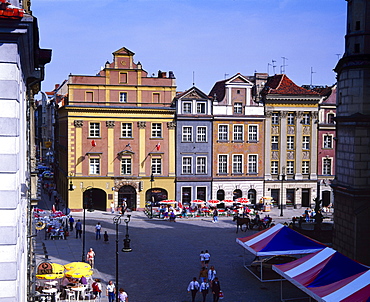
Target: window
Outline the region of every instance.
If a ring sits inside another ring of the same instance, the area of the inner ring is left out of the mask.
[[[132,174],[132,167],[131,158],[122,158],[121,163],[121,174],[125,175],[129,175]]]
[[[120,73],[119,78],[120,83],[127,83],[127,73]]]
[[[272,150],[278,150],[279,148],[279,136],[272,136],[271,140],[271,144]]]
[[[192,199],[192,187],[182,187],[182,203],[185,204],[190,204],[190,203]]]
[[[223,141],[227,141],[228,139],[228,125],[219,125],[218,130],[218,140]]]
[[[184,103],[183,104],[183,113],[192,113],[192,103],[188,102]]]
[[[151,171],[153,175],[158,175],[162,173],[162,169],[161,158],[152,158],[151,163],[152,165],[151,170],[153,171]]]
[[[256,125],[249,125],[248,128],[248,141],[249,141],[252,142],[250,141],[257,142],[258,140],[258,126]]]
[[[333,148],[332,140],[332,136],[330,135],[324,135],[323,142],[323,148],[325,148],[329,149]]]
[[[292,150],[294,149],[294,136],[288,136],[287,139],[287,149]]]
[[[235,174],[239,174],[243,173],[242,164],[242,155],[233,155],[233,173]]]
[[[323,159],[323,175],[331,175],[331,159],[327,158]]]
[[[191,174],[192,172],[192,158],[190,157],[183,157],[182,164],[182,174]]]
[[[288,113],[287,116],[287,124],[290,125],[294,125],[295,123],[295,117],[294,113]]]
[[[237,102],[235,103],[234,104],[234,113],[238,114],[242,114],[242,103]]]
[[[271,174],[276,175],[278,174],[278,168],[279,164],[278,166],[278,161],[271,161]]]
[[[233,133],[233,140],[236,141],[243,141],[243,125],[234,125],[233,130],[234,130]]]
[[[153,138],[161,138],[162,136],[162,124],[160,123],[152,123],[151,136]]]
[[[89,174],[96,174],[94,175],[100,174],[100,159],[98,158],[90,158],[90,167]]]
[[[287,165],[286,170],[287,174],[294,174],[294,161],[287,161]]]
[[[197,102],[197,113],[205,114],[206,112],[206,103],[204,102]]]
[[[308,161],[303,161],[302,164],[302,174],[309,174],[310,168],[309,170],[310,162]]]
[[[199,174],[206,174],[206,157],[197,157],[196,162],[196,173]]]
[[[205,201],[206,199],[206,187],[198,187],[196,188],[197,192],[196,195],[196,199]]]
[[[219,155],[218,158],[218,173],[221,174],[226,174],[228,173],[227,168],[228,163],[227,156],[228,155]]]
[[[153,103],[160,103],[160,93],[153,93]]]
[[[130,123],[122,123],[121,126],[121,137],[126,138],[131,138],[132,136],[132,124]]]
[[[303,113],[302,122],[302,124],[306,125],[310,125],[310,114],[308,113]]]
[[[311,149],[310,148],[310,137],[308,136],[303,136],[302,145],[302,149],[307,150]]]
[[[85,95],[85,101],[89,102],[93,102],[94,98],[93,100],[93,92],[86,92]]]
[[[203,126],[199,126],[198,128],[197,126],[197,142],[206,142],[207,140],[206,134],[207,132],[207,127]]]
[[[190,126],[184,126],[182,130],[183,130],[182,133],[182,141],[185,142],[191,142],[192,140],[192,127]]]
[[[90,123],[89,133],[89,137],[100,137],[100,123]]]
[[[279,124],[279,113],[275,112],[273,114],[272,112],[271,118],[272,124]]]
[[[334,120],[335,115],[331,113],[330,114],[329,113],[327,117],[328,119],[328,123],[330,124],[334,124],[335,123]]]
[[[248,173],[251,174],[256,174],[257,172],[257,155],[248,155]]]
[[[127,101],[127,92],[120,92],[119,98],[119,102],[126,103]]]

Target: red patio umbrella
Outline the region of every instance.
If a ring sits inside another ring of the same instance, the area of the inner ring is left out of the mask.
[[[235,202],[232,200],[223,200],[222,202],[226,204],[232,204]]]
[[[244,203],[249,203],[249,202],[248,198],[239,198],[235,200],[237,201],[235,202]]]
[[[205,203],[205,201],[197,199],[198,200],[194,200],[191,202],[197,204],[201,204]]]

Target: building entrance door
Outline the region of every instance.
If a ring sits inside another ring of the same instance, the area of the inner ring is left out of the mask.
[[[302,189],[302,207],[308,207],[312,206],[310,204],[310,189]]]
[[[129,185],[125,185],[121,187],[118,192],[118,205],[121,206],[122,206],[123,200],[126,199],[127,208],[133,210],[131,211],[135,211],[137,207],[136,208],[137,202],[137,194],[135,188]]]

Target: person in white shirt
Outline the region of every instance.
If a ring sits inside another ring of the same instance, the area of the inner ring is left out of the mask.
[[[207,279],[205,279],[200,285],[200,291],[202,294],[203,298],[203,302],[206,302],[206,297],[209,291],[209,285],[207,281]]]
[[[212,284],[213,279],[214,280],[216,276],[216,269],[215,271],[214,266],[211,266],[208,272],[208,279]]]
[[[114,284],[112,280],[110,280],[106,288],[106,294],[108,297],[109,302],[114,302],[115,298],[116,289]]]
[[[192,281],[189,284],[187,290],[189,292],[191,292],[192,298],[192,302],[195,302],[196,293],[197,293],[200,287],[199,283],[198,282],[196,277],[194,277]]]
[[[125,292],[123,288],[120,288],[119,291],[118,298],[119,296],[119,301],[122,302],[128,302],[128,296],[126,292]]]
[[[204,259],[205,261],[204,256],[204,251],[201,251],[200,256],[201,267],[204,267],[205,266]]]
[[[208,268],[208,266],[210,259],[210,255],[207,249],[204,254],[204,259],[205,267]]]
[[[98,222],[95,227],[96,233],[96,240],[101,239],[101,226],[100,222]]]

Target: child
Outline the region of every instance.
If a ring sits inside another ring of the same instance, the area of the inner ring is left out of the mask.
[[[109,237],[107,233],[107,232],[106,230],[103,236],[104,238],[104,243],[109,243]]]

